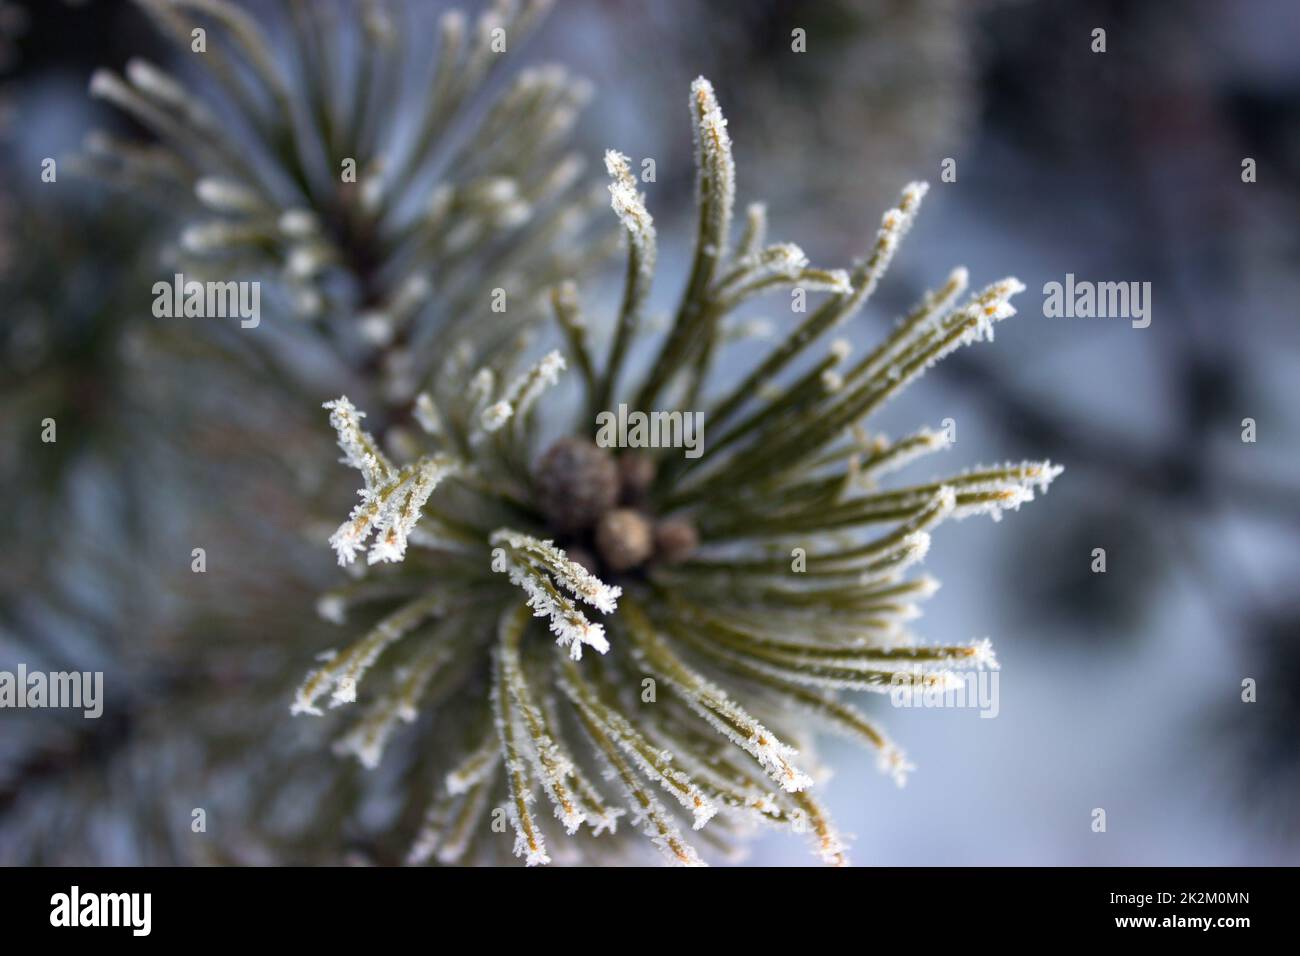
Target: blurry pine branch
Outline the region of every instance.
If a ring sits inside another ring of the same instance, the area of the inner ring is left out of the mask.
[[[454,10],[435,19],[420,5],[371,1],[340,7],[291,0],[253,13],[225,0],[137,0],[164,33],[175,41],[192,81],[137,58],[121,74],[98,70],[90,91],[124,110],[156,137],[143,145],[95,133],[83,161],[94,172],[159,203],[181,222],[172,264],[188,278],[258,279],[278,321],[269,357],[290,380],[303,375],[303,356],[323,352],[335,361],[331,379],[360,382],[399,417],[410,414],[409,401],[435,372],[445,334],[493,347],[540,317],[523,307],[494,316],[486,290],[499,289],[514,302],[532,303],[540,290],[602,258],[610,249],[585,235],[595,198],[579,186],[583,162],[567,145],[578,112],[591,91],[558,66],[528,68],[508,80],[498,74],[512,53],[524,45],[546,2],[493,3],[473,22]],[[428,57],[425,36],[435,28],[437,56]],[[194,29],[204,29],[204,52],[195,52]]]

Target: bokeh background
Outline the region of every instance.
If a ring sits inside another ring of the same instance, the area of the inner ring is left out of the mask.
[[[661,276],[680,274],[689,244],[691,176],[685,89],[701,72],[715,83],[735,141],[741,201],[767,199],[775,236],[802,244],[815,262],[845,262],[866,247],[882,211],[909,178],[933,183],[919,222],[870,308],[846,330],[857,345],[871,342],[921,291],[964,263],[977,283],[1015,273],[1029,286],[995,344],[952,356],[884,413],[887,432],[954,419],[958,440],[941,467],[1049,456],[1068,468],[1043,501],[996,526],[977,520],[941,528],[927,566],[944,584],[918,630],[935,641],[993,637],[1001,662],[999,712],[876,709],[920,769],[897,791],[858,750],[825,743],[838,774],[823,793],[861,864],[1256,864],[1300,862],[1300,298],[1300,8],[1288,0],[1125,3],[934,0],[710,3],[562,0],[524,59],[557,59],[594,82],[595,96],[580,126],[583,148],[655,157],[659,177],[647,191],[661,230]],[[39,182],[40,159],[75,154],[88,130],[125,124],[84,92],[91,70],[140,54],[165,63],[170,55],[129,2],[2,1],[0,25],[0,665],[105,671],[109,705],[99,722],[46,712],[0,711],[0,863],[289,862],[362,852],[311,785],[327,747],[307,721],[291,721],[277,679],[320,647],[314,595],[336,580],[331,556],[313,537],[327,478],[304,463],[334,461],[313,402],[287,402],[254,361],[152,318],[147,288],[168,226],[165,212],[61,170],[57,185]],[[1042,286],[1069,273],[1083,279],[1152,283],[1152,323],[1043,317]],[[806,864],[801,842],[777,836],[756,843],[750,862]],[[268,850],[255,831],[294,826],[310,804],[333,845],[306,830]],[[190,833],[193,806],[209,808],[210,833]],[[191,574],[190,551],[204,545],[212,571]],[[58,445],[39,444],[42,418],[58,420]],[[808,52],[790,52],[793,28],[807,30]],[[1258,702],[1241,702],[1242,679],[1257,681]],[[1096,547],[1107,552],[1107,573],[1090,572]],[[1093,29],[1106,29],[1106,53],[1091,52]],[[1092,832],[1093,808],[1106,809],[1107,832]],[[956,182],[938,181],[946,158],[956,160]],[[1256,160],[1257,182],[1242,183],[1244,158]],[[1257,422],[1258,441],[1241,442],[1246,417]]]

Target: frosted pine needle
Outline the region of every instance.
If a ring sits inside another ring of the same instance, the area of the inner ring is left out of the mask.
[[[543,541],[502,528],[491,535],[489,543],[499,548],[511,581],[528,595],[527,603],[537,617],[549,617],[551,630],[556,636],[557,645],[568,648],[573,660],[581,659],[583,645],[587,645],[603,654],[610,648],[602,625],[591,623],[569,598],[559,591],[557,584],[573,596],[605,613],[614,612],[621,588],[606,585],[549,541]]]

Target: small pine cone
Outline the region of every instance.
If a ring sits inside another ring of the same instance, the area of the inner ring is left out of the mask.
[[[624,453],[618,460],[621,490],[621,502],[630,505],[639,505],[645,502],[656,475],[656,464],[650,456],[633,451]]]
[[[595,537],[597,549],[605,565],[615,571],[627,571],[644,563],[654,551],[654,536],[650,521],[643,514],[631,509],[619,508],[608,512],[602,517],[597,525]]]
[[[699,536],[692,523],[684,519],[668,519],[657,524],[654,530],[655,548],[656,558],[669,564],[683,562],[694,553],[699,544]]]
[[[593,526],[604,513],[616,505],[619,492],[618,466],[612,455],[589,441],[571,437],[559,440],[546,451],[535,466],[535,477],[541,507],[553,529],[560,533],[578,532]]]

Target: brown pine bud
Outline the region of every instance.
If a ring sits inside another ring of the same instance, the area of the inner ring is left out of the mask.
[[[625,508],[617,508],[606,513],[597,524],[595,538],[597,548],[604,564],[614,571],[627,571],[644,563],[653,552],[654,546],[653,530],[650,521],[638,511]]]
[[[699,544],[699,536],[692,523],[685,519],[677,518],[663,521],[657,524],[654,530],[655,554],[657,559],[669,564],[681,562],[693,555]]]
[[[617,463],[609,452],[584,439],[571,437],[559,440],[544,453],[535,467],[535,478],[541,507],[554,531],[561,533],[577,532],[592,527],[604,513],[616,505],[619,492],[619,480]]]
[[[634,451],[629,451],[620,456],[618,461],[621,489],[621,500],[624,504],[637,505],[644,503],[656,475],[656,464],[650,456]]]

